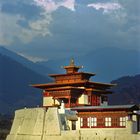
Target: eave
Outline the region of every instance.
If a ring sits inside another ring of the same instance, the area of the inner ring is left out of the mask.
[[[70,86],[74,85],[75,86],[79,86],[90,87],[91,85],[92,88],[96,87],[96,85],[106,88],[109,88],[116,85],[117,84],[111,84],[101,83],[86,81],[81,81],[77,82],[73,82],[61,83],[52,83],[42,84],[38,84],[30,85],[36,88],[44,89],[53,87],[57,87],[62,86],[60,87],[65,86]]]
[[[64,87],[60,87],[52,88],[48,88],[45,90],[50,91],[63,90],[83,90],[81,91],[85,90],[85,88],[75,87],[68,86]]]
[[[95,76],[96,74],[95,73],[81,72],[74,72],[76,73],[72,73],[62,74],[49,74],[50,77],[55,77],[64,76],[75,75],[79,75],[83,74],[86,75]]]
[[[61,83],[54,83],[40,84],[36,84],[30,85],[36,88],[44,89],[48,88],[59,87],[66,86],[70,86],[74,84],[75,85],[80,85],[85,84],[85,81],[80,81],[82,82],[75,82]]]
[[[100,111],[130,111],[139,110],[138,106],[136,105],[111,105],[113,106],[107,105],[109,106],[85,106],[75,107],[71,109],[79,112],[83,111],[82,112],[97,111],[97,112]]]

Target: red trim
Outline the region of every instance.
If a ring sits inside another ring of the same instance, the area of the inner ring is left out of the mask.
[[[53,97],[47,93],[45,93],[44,92],[43,97]]]
[[[95,73],[91,73],[83,72],[76,72],[74,73],[59,74],[49,74],[50,77],[54,77],[63,76],[76,75],[87,75],[92,76],[97,75]]]
[[[126,126],[95,126],[97,127],[94,126],[90,128],[126,128]]]
[[[99,83],[95,82],[87,81],[75,81],[77,82],[73,82],[61,83],[55,83],[41,84],[37,84],[31,85],[34,87],[43,89],[47,89],[49,87],[63,86],[66,85],[79,85],[83,86],[83,83],[86,88],[87,84],[89,86],[94,86],[98,85],[103,86],[107,88],[114,86],[114,84]]]
[[[84,112],[97,111],[128,111],[131,109],[129,108],[79,108],[81,109],[76,108],[72,108],[72,110],[75,110],[80,112]]]
[[[90,118],[86,117],[81,117],[80,120],[80,128],[90,128],[90,126],[88,126],[88,119]]]
[[[91,128],[88,126],[80,126],[80,128]]]

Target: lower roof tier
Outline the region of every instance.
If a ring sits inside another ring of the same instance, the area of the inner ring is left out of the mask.
[[[67,83],[66,82],[64,83],[54,83],[40,84],[35,84],[31,86],[42,89],[44,89],[58,87],[68,86],[81,87],[88,87],[98,89],[107,89],[112,88],[110,87],[117,85],[115,84],[101,83],[97,82],[85,81],[81,81],[79,82],[73,82],[69,83],[71,82]]]

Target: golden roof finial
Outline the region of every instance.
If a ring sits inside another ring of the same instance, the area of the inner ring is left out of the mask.
[[[75,66],[74,63],[74,58],[71,58],[70,62],[70,66]]]

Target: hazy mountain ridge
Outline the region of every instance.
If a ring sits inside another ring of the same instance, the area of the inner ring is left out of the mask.
[[[47,77],[41,75],[35,71],[31,70],[35,68],[26,67],[26,64],[32,63],[26,59],[25,59],[27,63],[23,63],[23,61],[18,59],[19,58],[24,60],[24,58],[19,56],[14,53],[14,59],[13,56],[13,52],[10,51],[4,48],[0,47],[0,103],[0,111],[5,113],[10,112],[14,112],[14,110],[18,108],[22,108],[26,106],[35,106],[42,103],[41,94],[41,90],[33,88],[28,85],[38,83],[47,83],[51,81]],[[122,68],[128,74],[122,73],[121,74],[127,75],[131,75],[139,73],[138,57],[138,53],[134,51],[128,54],[121,50],[109,49],[103,51],[102,49],[95,52],[90,52],[90,54],[85,56],[75,58],[76,65],[82,65],[85,67],[80,71],[94,72],[98,74],[93,78],[93,82],[95,80],[101,82],[105,81],[107,76],[111,77],[113,72],[115,73],[120,72],[120,60]],[[111,82],[119,84],[113,89],[115,93],[110,96],[110,103],[115,104],[122,104],[139,103],[140,94],[140,88],[138,83],[140,83],[140,75],[134,76],[127,76],[113,81]],[[37,64],[37,66],[46,64],[50,67],[57,71],[56,73],[64,73],[64,71],[61,67],[69,64],[70,57],[69,59],[64,59],[44,62]],[[111,61],[107,61],[112,57],[116,66],[111,64]],[[122,63],[124,60],[128,65]],[[122,51],[123,54],[117,55]],[[111,65],[114,70],[114,72],[110,67]],[[115,54],[111,53],[115,50]],[[104,80],[102,79],[105,74]],[[122,59],[123,55],[124,55],[124,59]],[[53,74],[53,71],[49,72]],[[129,74],[131,72],[134,74]],[[126,55],[130,57],[126,57]],[[36,65],[36,63],[33,64]],[[91,55],[94,54],[96,55]]]
[[[112,48],[108,47],[108,48],[97,49],[88,53],[88,54],[83,56],[77,57],[79,56],[74,57],[76,65],[82,65],[85,67],[80,71],[85,71],[92,72],[97,74],[94,78],[93,76],[93,80],[104,82],[109,82],[125,75],[135,75],[140,73],[140,52],[133,50],[128,50],[116,48]],[[59,67],[70,64],[69,63],[69,58],[66,59],[50,60],[46,62],[39,62],[39,64],[49,67],[53,69],[54,68],[57,72],[61,73],[65,72]]]
[[[9,134],[12,123],[13,118],[11,116],[7,115],[0,114],[0,140],[5,140],[7,135]]]
[[[131,76],[125,76],[111,82],[112,83],[114,83],[118,85],[116,86],[112,89],[115,92],[111,95],[109,95],[109,100],[111,104],[140,104],[140,73],[139,75]]]
[[[46,77],[39,74],[24,66],[20,63],[4,55],[0,54],[0,96],[0,112],[4,112],[6,113],[14,111],[15,109],[27,106],[37,106],[41,101],[41,95],[40,90],[34,89],[33,87],[29,86],[30,84],[39,83],[49,82],[50,81]]]
[[[14,52],[9,50],[2,46],[0,46],[0,54],[1,54],[8,57],[13,60],[17,61],[18,62],[29,69],[30,69],[41,75],[45,76],[49,76],[47,75],[52,71],[51,69],[47,67],[33,62],[18,54]]]

